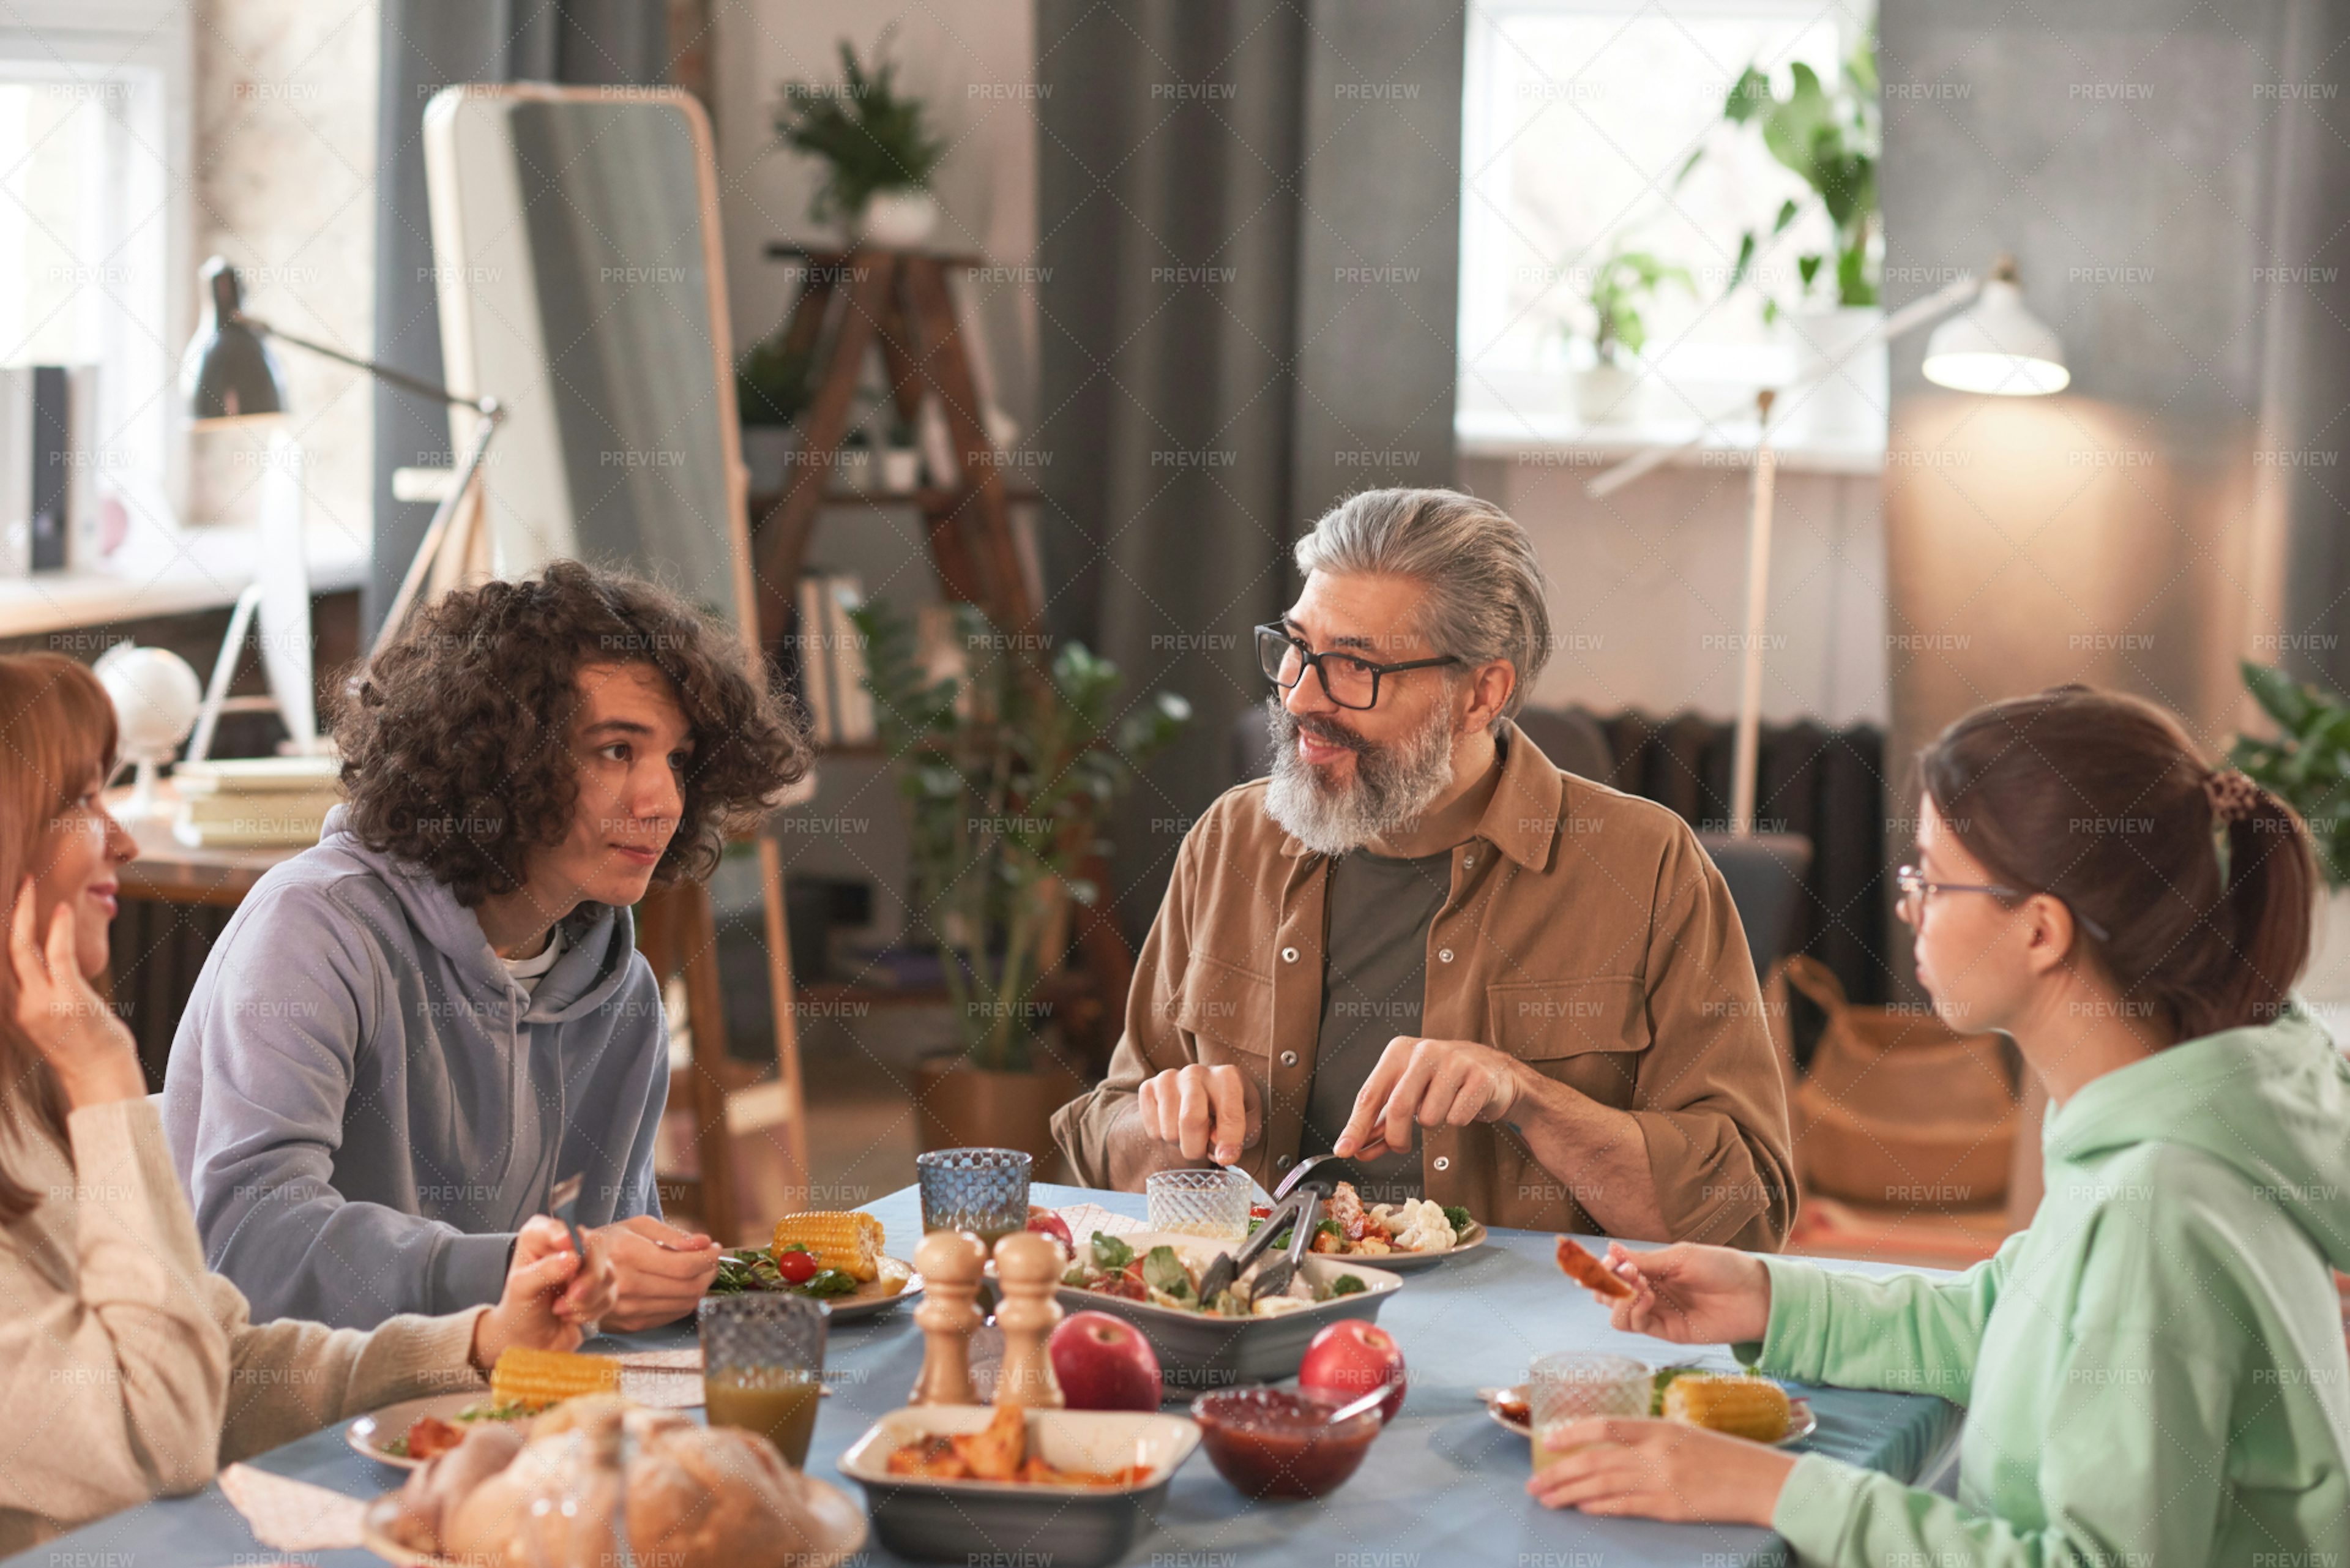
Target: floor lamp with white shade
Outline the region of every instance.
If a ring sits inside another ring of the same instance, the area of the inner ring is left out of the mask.
[[[1928,379],[1957,390],[2002,396],[2046,395],[2062,390],[2071,380],[2058,337],[2025,307],[2013,260],[2002,255],[1985,278],[1964,277],[1887,316],[1877,327],[1851,343],[1843,358],[1804,377],[1757,392],[1748,537],[1747,585],[1740,701],[1735,728],[1731,829],[1735,837],[1752,836],[1759,760],[1759,727],[1776,459],[1771,441],[1770,418],[1774,403],[1841,372],[1845,360],[1958,310],[1931,334],[1922,369]],[[1679,445],[1656,447],[1596,475],[1586,489],[1594,500],[1607,496],[1705,441],[1702,434]],[[1735,414],[1727,410],[1706,423],[1709,430]]]

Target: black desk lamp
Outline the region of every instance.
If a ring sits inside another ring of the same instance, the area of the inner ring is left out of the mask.
[[[383,649],[400,631],[438,559],[453,550],[461,554],[468,540],[452,537],[452,524],[484,462],[489,444],[506,414],[494,396],[470,397],[285,331],[243,310],[241,280],[224,258],[215,255],[203,265],[203,315],[183,358],[182,379],[191,417],[200,427],[276,415],[285,411],[284,388],[269,342],[272,337],[366,372],[388,384],[447,405],[469,408],[479,416],[469,449],[445,490],[371,648],[370,656]]]

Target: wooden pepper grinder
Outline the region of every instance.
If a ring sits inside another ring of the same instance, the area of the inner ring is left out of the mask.
[[[923,1282],[924,1297],[911,1314],[925,1337],[924,1363],[909,1399],[910,1405],[969,1405],[976,1402],[970,1374],[970,1343],[983,1318],[973,1300],[981,1284],[985,1258],[983,1246],[976,1236],[950,1230],[929,1232],[915,1249],[914,1262]]]
[[[995,1403],[1031,1408],[1059,1408],[1066,1402],[1052,1368],[1045,1341],[1065,1314],[1054,1293],[1067,1262],[1058,1241],[1045,1234],[1023,1231],[1005,1235],[995,1243],[994,1254],[1001,1301],[995,1317],[1005,1341],[1004,1357],[995,1393]]]

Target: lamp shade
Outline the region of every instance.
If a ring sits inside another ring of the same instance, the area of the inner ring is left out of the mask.
[[[262,336],[241,317],[242,287],[234,269],[221,256],[212,257],[202,269],[203,316],[182,359],[182,388],[191,418],[200,424],[279,414],[286,407],[277,363]]]
[[[2003,262],[1986,280],[1974,305],[1938,327],[1929,337],[1921,370],[1929,380],[1957,390],[2007,396],[2045,395],[2060,391],[2070,382],[2058,337],[2026,308],[2012,264]]]

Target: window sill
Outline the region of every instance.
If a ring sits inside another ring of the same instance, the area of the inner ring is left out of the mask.
[[[1750,466],[1756,429],[1754,421],[1719,421],[1703,431],[1695,421],[1585,424],[1569,409],[1483,408],[1461,406],[1455,416],[1456,452],[1463,458],[1508,462],[1522,466],[1586,470],[1592,477],[1612,465],[1648,452],[1680,448],[1702,433],[1703,440],[1667,460],[1671,467],[1743,469]],[[1780,470],[1850,476],[1880,476],[1886,464],[1883,431],[1811,433],[1798,429],[1774,434],[1773,449]]]
[[[0,638],[36,637],[80,628],[222,608],[231,606],[257,575],[260,529],[252,524],[221,524],[183,531],[171,545],[126,548],[99,566],[0,581]],[[341,534],[315,529],[307,535],[306,554],[312,593],[351,590],[364,585],[371,569],[369,548]]]

